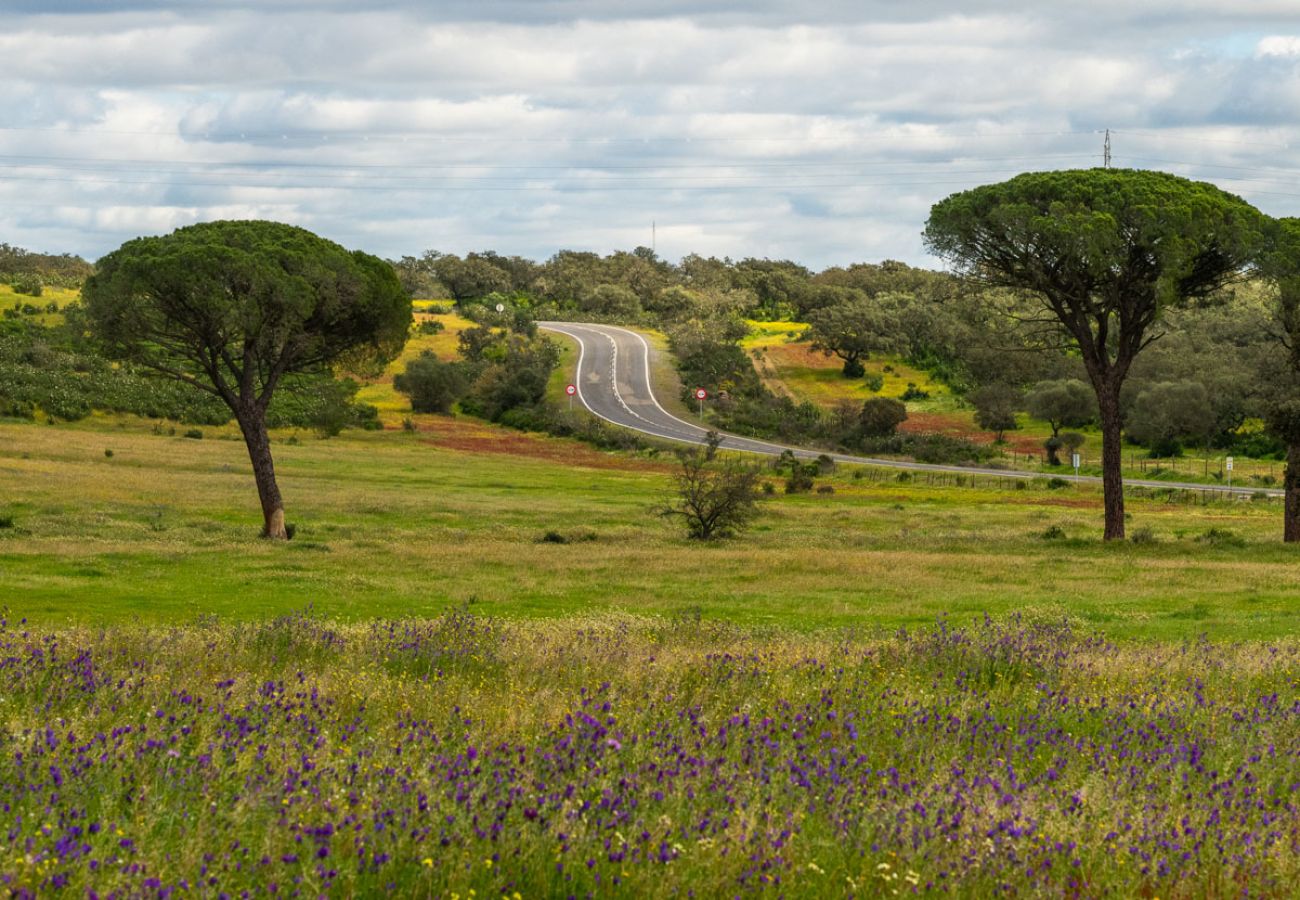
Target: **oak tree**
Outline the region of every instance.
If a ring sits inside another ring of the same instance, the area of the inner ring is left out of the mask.
[[[805,335],[815,349],[828,356],[833,354],[843,360],[843,375],[847,378],[861,378],[865,371],[862,361],[875,352],[891,352],[900,348],[898,315],[889,298],[870,298],[856,291],[851,291],[852,299],[812,311],[807,316],[810,326]]]

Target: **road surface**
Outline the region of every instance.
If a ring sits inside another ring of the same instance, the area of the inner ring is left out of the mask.
[[[538,322],[539,328],[569,337],[579,346],[576,380],[578,402],[592,414],[612,424],[666,440],[703,445],[708,430],[672,414],[657,400],[651,379],[650,348],[644,337],[633,330],[607,325],[560,322]],[[788,450],[800,458],[813,459],[824,453],[836,462],[910,470],[1012,478],[1049,478],[1051,473],[953,465],[929,464],[858,456],[790,446],[723,433],[721,448],[776,456]],[[1166,489],[1204,491],[1250,496],[1260,492],[1258,488],[1125,478],[1126,486]],[[1101,478],[1092,476],[1055,475],[1069,481],[1100,484]],[[1283,496],[1282,490],[1264,490],[1269,496]]]

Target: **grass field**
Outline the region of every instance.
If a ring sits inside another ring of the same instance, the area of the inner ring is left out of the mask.
[[[890,471],[844,468],[819,481],[834,493],[765,496],[756,526],[741,539],[701,546],[653,512],[668,492],[674,462],[668,453],[615,454],[463,418],[411,416],[390,381],[400,362],[364,391],[390,428],[327,439],[286,431],[273,435],[276,464],[296,539],[265,543],[246,451],[233,428],[205,429],[201,441],[156,433],[145,420],[97,415],[73,425],[0,424],[0,689],[0,888],[14,895],[548,897],[1013,895],[1178,897],[1293,896],[1300,887],[1294,737],[1300,701],[1300,556],[1281,542],[1278,503],[1130,499],[1131,527],[1148,541],[1103,545],[1098,492],[968,476],[939,483]],[[460,321],[407,349],[448,353]]]
[[[885,627],[1027,610],[1074,617],[1120,637],[1269,636],[1292,632],[1300,618],[1294,600],[1300,580],[1294,549],[1280,545],[1278,504],[1237,501],[1204,506],[1131,499],[1132,529],[1150,529],[1154,544],[1107,546],[1100,543],[1101,498],[1091,489],[1010,488],[1009,482],[957,487],[837,474],[828,481],[836,493],[765,498],[759,523],[745,539],[706,547],[688,541],[651,510],[669,489],[670,460],[601,453],[580,444],[504,430],[470,420],[420,416],[419,431],[350,432],[330,441],[281,434],[274,447],[281,484],[298,539],[283,547],[256,539],[256,499],[245,450],[231,430],[207,430],[199,441],[150,433],[147,423],[96,417],[74,426],[0,425],[0,475],[6,487],[0,514],[14,523],[0,530],[0,592],[14,610],[41,622],[185,621],[204,613],[249,620],[313,605],[332,616],[429,615],[471,599],[484,611],[511,617],[552,617],[608,611],[667,616],[689,609],[729,621],[811,628],[852,624]],[[552,530],[574,540],[567,545],[538,542]]]
[[[44,312],[45,308],[52,303],[60,309],[70,303],[79,300],[80,294],[79,290],[57,288],[48,286],[44,288],[41,296],[35,297],[15,292],[11,285],[0,283],[0,310],[11,309],[16,305],[30,305],[39,308],[43,311],[33,316],[24,316],[25,320],[44,326],[61,325],[64,319],[62,312]]]
[[[809,400],[829,410],[845,399],[859,403],[872,397],[899,398],[910,385],[931,395],[929,400],[911,402],[910,409],[932,412],[950,412],[960,408],[949,390],[922,372],[893,357],[874,358],[863,361],[867,374],[880,376],[884,382],[878,391],[870,391],[864,379],[845,379],[842,374],[842,360],[813,350],[801,337],[808,326],[804,323],[748,321],[752,333],[741,343],[755,358],[760,372],[770,389],[803,400]]]

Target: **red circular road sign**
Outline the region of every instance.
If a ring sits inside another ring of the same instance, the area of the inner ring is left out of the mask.
[[[577,392],[577,387],[573,384],[568,384],[566,387],[566,393],[570,396],[574,396]]]
[[[706,390],[702,388],[695,390],[695,396],[697,400],[703,400],[707,398],[708,394]]]

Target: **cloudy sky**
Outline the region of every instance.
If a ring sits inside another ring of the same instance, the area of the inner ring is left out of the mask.
[[[1274,214],[1300,214],[1300,4],[1292,0],[1003,0],[999,2],[702,0],[479,0],[347,2],[5,0],[0,18],[0,240],[32,249],[97,257],[127,239],[213,218],[269,218],[302,225],[347,245],[387,256],[489,249],[541,259],[562,248],[608,251],[652,244],[670,260],[691,253],[795,259],[813,267],[890,258],[927,263],[919,234],[931,204],[957,190],[1035,169],[1100,165],[1104,130],[1111,129],[1114,165],[1169,170],[1215,182]]]

